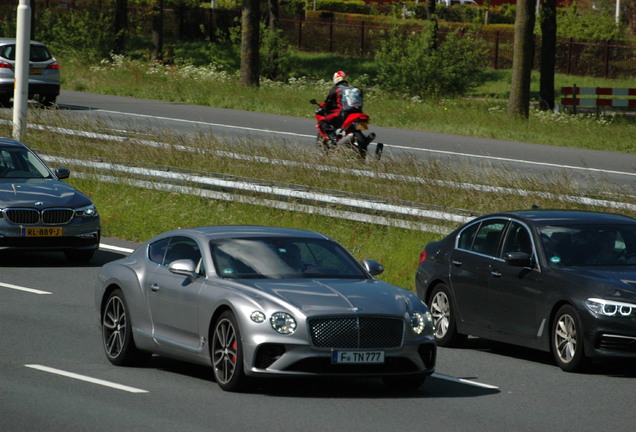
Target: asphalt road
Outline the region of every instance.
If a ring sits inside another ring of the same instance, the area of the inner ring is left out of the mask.
[[[93,302],[93,284],[100,265],[124,255],[120,253],[102,249],[88,266],[71,267],[61,253],[0,254],[0,431],[233,431],[257,430],[350,431],[408,430],[475,431],[632,431],[636,422],[633,406],[636,384],[634,363],[602,365],[592,374],[570,374],[562,372],[551,362],[551,355],[471,338],[466,349],[439,349],[437,373],[412,395],[391,394],[380,380],[284,380],[258,382],[250,392],[237,394],[222,392],[213,380],[210,369],[157,357],[145,368],[124,368],[112,366],[103,355]],[[111,239],[105,239],[104,243],[122,245]]]
[[[370,130],[378,135],[376,141],[385,143],[385,157],[408,154],[414,157],[444,160],[449,160],[483,169],[500,167],[524,175],[561,178],[565,175],[582,186],[597,185],[601,182],[623,186],[629,191],[636,183],[636,155],[499,140],[488,139],[401,129],[377,127],[371,123]],[[314,146],[315,124],[312,105],[307,104],[307,118],[301,118],[189,105],[124,97],[99,95],[63,90],[58,99],[59,109],[78,119],[99,120],[117,130],[136,129],[156,138],[158,132],[166,130],[187,135],[204,133],[231,139],[280,143],[291,142]]]

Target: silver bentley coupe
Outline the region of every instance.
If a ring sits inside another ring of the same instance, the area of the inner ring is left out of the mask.
[[[426,305],[413,293],[374,278],[384,270],[378,262],[367,260],[360,263],[343,247],[325,235],[311,231],[259,226],[211,226],[176,230],[160,234],[143,244],[128,257],[103,265],[96,284],[95,300],[105,353],[111,363],[117,365],[139,364],[154,354],[213,367],[215,381],[225,391],[241,391],[253,377],[313,376],[374,377],[382,379],[390,389],[405,391],[417,389],[434,370],[437,352],[431,316]]]

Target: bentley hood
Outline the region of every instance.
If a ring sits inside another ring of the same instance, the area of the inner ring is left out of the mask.
[[[0,182],[0,207],[6,207],[10,202],[11,207],[21,207],[34,208],[36,202],[43,203],[37,207],[43,208],[52,207],[79,207],[92,204],[90,199],[85,195],[66,183],[58,180],[48,179],[6,179]]]
[[[349,314],[353,313],[403,315],[409,310],[421,310],[423,306],[417,297],[410,292],[378,280],[325,279],[313,280],[294,279],[285,281],[261,281],[255,282],[254,287],[274,298],[300,310],[308,316],[327,314]]]

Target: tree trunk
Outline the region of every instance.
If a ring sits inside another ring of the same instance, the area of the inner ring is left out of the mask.
[[[250,87],[259,87],[259,64],[260,60],[259,53],[259,32],[260,4],[260,0],[243,0],[242,21],[241,48],[241,63],[239,83],[243,86]]]
[[[434,18],[436,10],[436,6],[437,2],[436,0],[428,0],[427,3],[427,19],[430,20]]]
[[[279,0],[268,0],[269,12],[269,19],[268,28],[271,46],[269,46],[267,62],[267,74],[269,79],[276,79],[279,74],[278,62],[279,52],[279,45],[278,32],[280,27],[279,6]]]
[[[544,0],[541,12],[541,29],[542,33],[541,52],[540,79],[540,87],[539,108],[542,110],[554,110],[555,104],[555,78],[556,56],[557,31],[556,0]]]
[[[128,0],[115,0],[115,13],[114,30],[115,34],[113,52],[116,54],[123,54],[125,51],[125,44],[127,35],[128,19]]]
[[[152,29],[153,58],[156,61],[162,60],[163,56],[163,38],[164,34],[163,29],[164,7],[164,0],[154,0],[153,4]]]
[[[513,50],[512,79],[510,96],[508,106],[508,112],[527,119],[529,115],[530,89],[530,85],[531,75],[534,57],[534,41],[533,32],[535,20],[535,0],[517,0],[515,26]]]

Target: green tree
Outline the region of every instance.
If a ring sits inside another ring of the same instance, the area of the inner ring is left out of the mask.
[[[260,58],[259,54],[260,12],[260,0],[243,0],[242,16],[241,21],[241,61],[239,81],[240,85],[248,87],[257,87],[260,85],[259,76],[259,69]]]
[[[163,45],[163,35],[164,37],[163,29],[164,7],[164,0],[153,0],[152,11],[152,38],[153,52],[152,56],[155,61],[162,59]]]
[[[117,54],[123,54],[125,51],[125,45],[127,37],[128,27],[128,0],[115,0],[115,6],[114,29],[115,34],[114,41],[113,52]]]
[[[516,10],[512,69],[511,90],[508,105],[508,112],[524,118],[529,118],[530,88],[530,82],[534,56],[534,40],[533,33],[535,21],[535,2],[530,0],[518,0]]]
[[[553,110],[555,105],[555,92],[554,88],[555,84],[556,53],[557,33],[557,15],[556,0],[544,0],[542,5],[540,19],[542,39],[541,44],[540,84],[539,108],[542,110]]]

